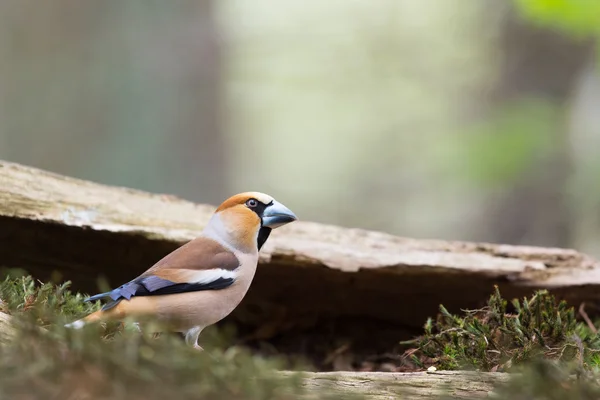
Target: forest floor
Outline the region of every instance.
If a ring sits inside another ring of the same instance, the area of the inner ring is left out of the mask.
[[[28,276],[6,278],[0,285],[0,312],[10,316],[10,329],[1,329],[0,397],[15,399],[94,398],[162,399],[177,393],[177,398],[292,399],[307,394],[299,375],[273,373],[281,369],[302,371],[319,369],[306,356],[302,362],[282,354],[263,357],[264,350],[242,346],[227,347],[227,334],[213,330],[206,339],[209,351],[198,353],[187,347],[178,336],[141,333],[128,324],[90,326],[80,330],[65,329],[63,324],[98,308],[98,304],[83,303],[83,295],[70,292],[67,284],[59,285],[37,282]],[[594,326],[583,309],[576,311],[545,291],[536,291],[531,297],[506,301],[496,288],[485,307],[453,315],[440,305],[440,314],[426,321],[421,336],[401,343],[386,355],[337,357],[346,353],[343,346],[331,352],[330,360],[320,363],[332,369],[341,369],[350,358],[362,362],[348,368],[358,370],[386,370],[393,372],[438,370],[509,373],[510,378],[493,387],[497,399],[600,399],[600,341]],[[341,398],[322,390],[317,398]],[[432,396],[416,398],[444,398]]]

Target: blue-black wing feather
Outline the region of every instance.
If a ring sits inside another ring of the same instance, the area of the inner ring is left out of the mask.
[[[112,301],[105,304],[102,308],[103,312],[116,306],[122,299],[129,300],[135,296],[151,296],[173,294],[206,290],[218,290],[223,289],[233,284],[234,278],[219,278],[213,281],[204,283],[179,283],[168,280],[152,275],[149,276],[139,277],[109,292],[101,293],[90,297],[84,301],[94,301],[106,297],[110,297]]]

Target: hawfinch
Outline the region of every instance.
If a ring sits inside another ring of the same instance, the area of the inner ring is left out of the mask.
[[[89,322],[111,319],[118,320],[127,317],[153,317],[170,323],[174,330],[183,334],[187,344],[201,350],[197,342],[200,332],[206,327],[216,323],[231,313],[243,299],[248,290],[254,276],[259,258],[258,253],[273,229],[294,221],[298,219],[292,211],[266,194],[255,192],[247,192],[232,196],[218,207],[199,237],[189,242],[167,255],[138,277],[112,291],[95,295],[85,301],[93,301],[110,296],[110,301],[97,311],[66,326],[78,329]]]

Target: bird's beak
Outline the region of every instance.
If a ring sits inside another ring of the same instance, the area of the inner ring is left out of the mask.
[[[295,214],[285,206],[277,201],[273,200],[271,204],[267,206],[263,213],[262,219],[264,227],[268,227],[274,229],[281,226],[294,221],[298,219]]]

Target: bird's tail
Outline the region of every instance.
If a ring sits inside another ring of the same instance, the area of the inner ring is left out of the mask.
[[[82,328],[86,324],[92,322],[96,322],[104,319],[102,315],[103,312],[106,308],[106,304],[102,309],[92,313],[83,318],[77,320],[65,325],[65,327],[70,328],[78,329]],[[112,291],[109,291],[91,296],[83,300],[85,302],[89,302],[98,300],[111,295]]]
[[[84,300],[84,302],[87,302],[99,300],[99,299],[110,296],[112,293],[112,291],[108,291],[110,292],[106,292],[94,295]]]
[[[104,305],[101,309],[90,314],[85,317],[65,325],[65,327],[79,329],[89,323],[112,320],[120,320],[132,316],[156,315],[155,305],[145,297],[140,297],[130,301],[126,301],[124,302],[120,299],[110,301]],[[103,297],[107,294],[103,293],[98,295],[93,296],[86,300]]]
[[[97,322],[106,319],[111,315],[101,310],[99,310],[90,314],[85,317],[65,325],[65,327],[70,328],[79,329],[88,323]]]

